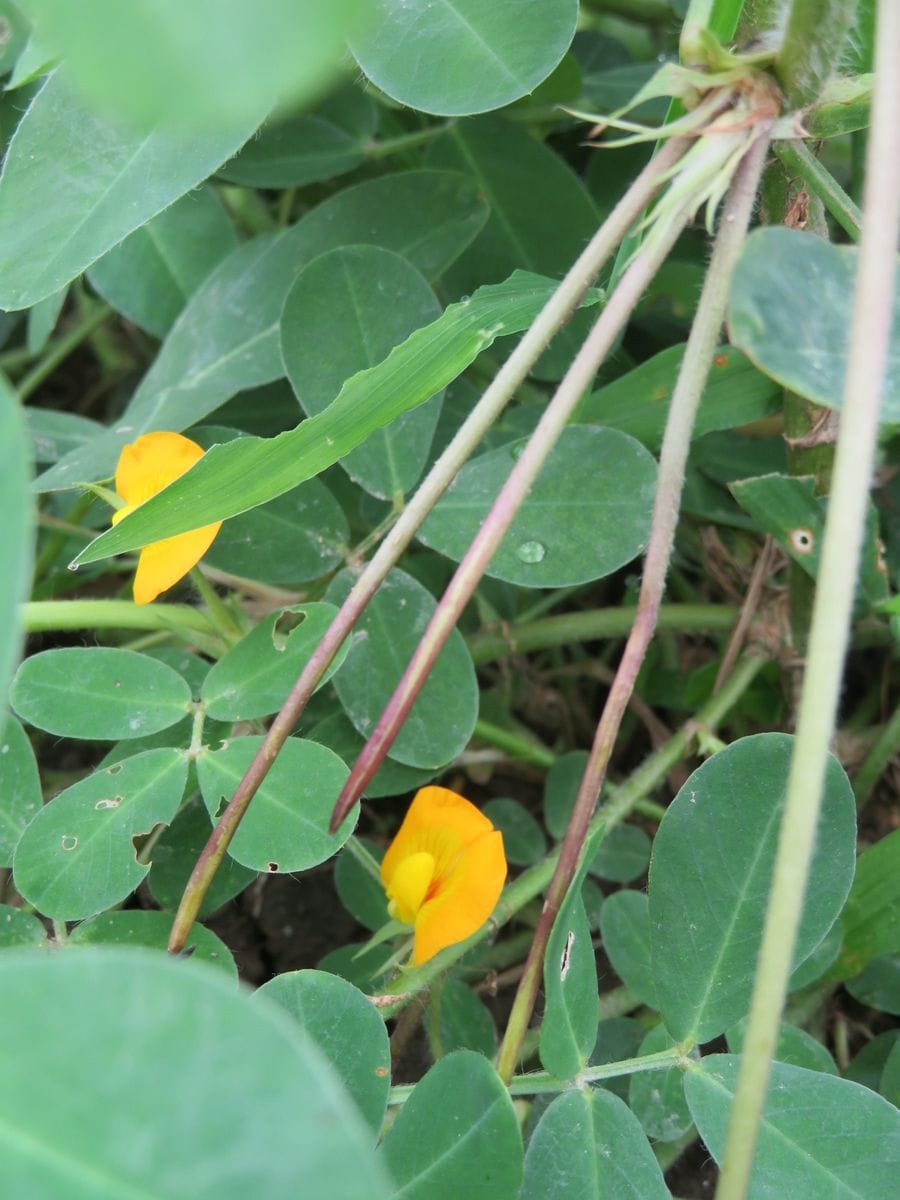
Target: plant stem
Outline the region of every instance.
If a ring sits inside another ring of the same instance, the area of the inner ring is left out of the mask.
[[[623,716],[655,628],[676,528],[685,468],[695,416],[716,349],[726,309],[732,273],[746,235],[768,147],[768,137],[761,131],[735,173],[671,402],[664,435],[652,522],[636,618],[607,698],[526,965],[509,1018],[497,1062],[498,1075],[506,1081],[512,1077],[540,985],[544,954],[554,921],[574,875]]]
[[[298,679],[200,855],[187,886],[170,935],[169,950],[179,953],[210,883],[249,804],[321,678],[368,603],[458,471],[508,403],[538,357],[575,310],[596,275],[655,191],[660,178],[686,150],[685,141],[672,141],[644,169],[598,231],[501,368],[491,385],[438,459],[365,568]]]
[[[808,657],[771,893],[755,980],[754,992],[717,1193],[717,1200],[740,1200],[746,1196],[811,861],[830,740],[834,729],[872,473],[890,334],[897,237],[900,224],[900,77],[895,67],[900,57],[900,9],[895,0],[880,0],[877,11],[876,74],[868,158],[863,223],[839,438],[819,570]]]
[[[225,642],[230,644],[241,638],[244,632],[227,606],[219,595],[212,583],[204,576],[197,566],[190,570],[190,578],[207,607],[209,615],[218,632]]]
[[[362,148],[367,159],[374,160],[405,150],[415,148],[421,145],[429,143],[455,125],[455,120],[448,121],[421,129],[412,131],[379,141],[375,140],[365,143]]]
[[[482,720],[477,720],[472,738],[484,741],[505,751],[510,757],[548,769],[556,760],[556,755],[536,742],[513,731]]]
[[[24,628],[27,633],[67,630],[111,628],[193,632],[207,635],[216,633],[215,627],[205,613],[189,605],[162,604],[138,605],[128,600],[78,599],[77,600],[35,601],[23,604],[21,609]]]
[[[898,707],[883,727],[853,779],[853,788],[859,809],[863,807],[892,757],[900,748],[900,707]]]
[[[615,608],[580,611],[511,626],[502,632],[485,630],[468,637],[467,643],[474,662],[479,665],[514,655],[599,639],[625,637],[632,628],[637,611],[636,605]],[[739,609],[729,605],[671,604],[661,606],[657,625],[659,629],[701,633],[730,632],[739,614]]]
[[[691,206],[688,202],[675,213],[657,242],[647,242],[628,268],[568,370],[447,587],[401,679],[353,767],[332,814],[330,829],[336,829],[364,790],[385,757],[441,651],[573,411],[652,278],[684,227]]]
[[[73,330],[50,345],[45,355],[23,378],[16,387],[21,402],[26,401],[32,394],[75,349],[112,315],[114,309],[102,302]]]
[[[786,168],[793,173],[801,176],[811,192],[819,198],[837,222],[855,242],[859,239],[862,216],[859,208],[803,141],[785,140],[774,143],[774,151]]]
[[[588,828],[589,837],[601,824],[607,833],[625,819],[649,793],[665,780],[667,774],[682,758],[699,730],[714,731],[745,693],[767,660],[763,657],[749,656],[740,662],[722,686],[685,726],[677,732],[630,776],[601,807]],[[392,1016],[475,945],[482,941],[543,892],[551,880],[557,864],[559,852],[555,850],[540,863],[524,872],[506,887],[493,917],[480,931],[464,942],[448,948],[421,966],[405,973],[403,979],[403,999],[380,1007],[385,1018]]]

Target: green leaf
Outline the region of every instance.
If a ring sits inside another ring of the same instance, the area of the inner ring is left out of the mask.
[[[620,883],[629,883],[642,876],[646,871],[650,855],[650,839],[643,829],[637,826],[624,823],[609,830],[589,868],[591,873],[607,880]]]
[[[390,1084],[390,1046],[384,1022],[367,997],[349,983],[335,975],[313,970],[280,973],[256,991],[255,997],[263,997],[288,1011],[329,1062],[368,1125],[377,1133],[384,1118]]]
[[[541,1025],[539,1051],[542,1064],[547,1071],[561,1079],[570,1079],[585,1067],[595,1043],[599,1012],[597,967],[581,890],[588,866],[595,853],[598,840],[606,832],[602,827],[584,844],[581,861],[553,924],[544,959],[545,1014]]]
[[[567,587],[604,577],[636,557],[646,545],[656,483],[656,462],[641,444],[620,432],[587,426],[571,426],[564,430],[487,569],[490,576],[527,587]],[[463,467],[416,535],[425,545],[459,562],[465,554],[526,443],[524,439],[483,454]]]
[[[0,949],[7,949],[27,947],[45,947],[47,943],[46,931],[40,920],[33,914],[5,904],[0,904]]]
[[[106,647],[71,647],[44,651],[29,658],[20,666],[11,686],[10,703],[18,715],[30,724],[60,736],[93,740],[116,740],[142,737],[169,727],[185,717],[191,697],[187,683],[168,666],[136,652]]]
[[[68,293],[68,287],[66,285],[28,310],[27,322],[26,347],[33,356],[40,354],[54,330]]]
[[[447,274],[446,284],[458,295],[472,294],[479,285],[500,281],[517,268],[553,277],[564,275],[599,225],[595,207],[581,181],[557,155],[521,127],[495,116],[458,123],[430,147],[426,159],[429,165],[459,170],[471,175],[490,204],[490,216],[483,230]],[[591,319],[589,313],[576,316],[555,339],[532,373],[541,378],[560,378],[586,335]]]
[[[532,866],[546,854],[546,838],[538,823],[528,810],[515,799],[496,798],[483,805],[483,813],[502,834],[505,854],[509,863],[520,866]]]
[[[302,266],[331,248],[362,242],[381,245],[406,257],[431,280],[468,245],[486,219],[486,207],[473,182],[456,173],[441,171],[413,171],[364,182],[321,203],[284,234],[255,238],[228,256],[197,289],[121,418],[105,437],[43,475],[36,485],[40,491],[71,487],[81,482],[112,475],[121,447],[139,434],[154,429],[183,430],[201,420],[237,392],[279,378],[284,372],[278,341],[280,314],[288,291]],[[338,453],[295,480],[291,487],[338,459]],[[264,498],[270,499],[289,488],[280,486]]]
[[[98,260],[88,271],[89,282],[114,308],[142,328],[160,338],[164,337],[191,296],[216,265],[236,247],[234,227],[210,187],[203,187],[186,195],[133,233]]]
[[[358,922],[373,932],[382,928],[388,920],[387,897],[380,877],[375,877],[359,860],[351,848],[345,847],[336,857],[334,871],[334,885],[342,904]],[[379,863],[384,853],[384,847],[365,839],[358,839],[359,845]]]
[[[654,840],[650,871],[649,896],[653,976],[659,1009],[671,1034],[678,1040],[709,1041],[747,1012],[771,878],[793,744],[790,735],[773,733],[742,738],[717,753],[692,774],[668,808]],[[828,759],[821,814],[794,960],[801,963],[821,941],[843,906],[851,884],[855,860],[855,802],[846,776],[835,758]],[[716,866],[727,862],[727,871]]]
[[[837,920],[813,952],[795,968],[791,975],[789,983],[789,992],[799,991],[820,979],[834,964],[840,952],[842,941],[841,921]]]
[[[145,877],[150,867],[136,859],[134,838],[150,833],[156,824],[170,822],[179,807],[186,783],[188,764],[182,752],[174,749],[149,750],[120,763],[99,770],[60,793],[41,810],[25,830],[14,856],[14,877],[17,890],[44,915],[59,920],[75,920],[91,916],[125,899]]]
[[[782,385],[819,404],[838,409],[842,405],[858,251],[854,248],[835,246],[816,235],[778,226],[755,230],[747,239],[733,277],[729,316],[731,339],[759,368]],[[900,284],[896,284],[893,309],[893,335],[886,368],[881,413],[883,422],[900,422]]]
[[[754,1200],[767,1196],[815,1196],[822,1200],[866,1200],[892,1194],[900,1165],[900,1113],[877,1094],[844,1079],[777,1062],[774,1064],[747,1196]],[[734,1095],[739,1059],[728,1055],[711,1055],[688,1073],[685,1086],[688,1103],[701,1136],[718,1163],[722,1160],[730,1105]]]
[[[357,87],[347,86],[331,97],[313,114],[305,113],[269,122],[217,174],[222,178],[251,187],[276,188],[297,187],[333,178],[354,169],[364,161],[365,152],[377,125],[377,114],[374,101]]]
[[[261,785],[228,850],[238,862],[256,871],[289,872],[305,870],[333,856],[350,835],[358,818],[358,807],[354,808],[333,836],[327,832],[331,812],[348,774],[345,764],[326,748],[312,742],[289,737]],[[196,763],[203,799],[212,819],[216,820],[249,766],[263,739],[256,736],[234,738],[217,750],[201,754]]]
[[[838,1070],[833,1058],[825,1046],[805,1030],[784,1022],[780,1026],[774,1057],[776,1061],[817,1071],[837,1075]],[[746,1020],[743,1020],[726,1032],[726,1039],[729,1051],[733,1054],[740,1054],[743,1049],[746,1032]]]
[[[588,759],[588,752],[579,750],[570,752],[559,757],[550,768],[545,779],[543,804],[544,820],[548,830],[554,839],[560,840],[564,837]]]
[[[893,1052],[894,1047],[900,1039],[900,1028],[894,1028],[878,1035],[866,1042],[844,1071],[844,1077],[869,1088],[874,1091],[879,1090],[879,1084],[888,1058]]]
[[[209,816],[198,795],[182,808],[168,827],[155,842],[151,867],[147,882],[151,894],[161,908],[174,911],[178,907],[193,869],[213,830]],[[226,856],[216,871],[201,905],[198,915],[201,919],[216,911],[246,888],[258,877],[258,873],[238,864],[231,856]]]
[[[4,531],[0,556],[3,584],[0,595],[0,694],[5,691],[8,680],[19,658],[21,643],[20,603],[30,594],[34,537],[34,505],[29,493],[31,473],[30,439],[19,402],[4,376],[0,372],[0,511],[3,515]]]
[[[133,231],[205,179],[247,139],[264,115],[262,111],[215,134],[157,129],[145,134],[129,132],[84,108],[61,70],[57,70],[40,90],[18,125],[7,152],[0,184],[0,304],[4,309],[24,309],[55,293]],[[33,218],[36,205],[42,214],[39,222]]]
[[[348,379],[384,361],[392,350],[417,330],[435,321],[441,314],[440,304],[417,268],[393,252],[373,246],[363,245],[336,249],[318,257],[301,272],[287,296],[281,318],[281,351],[288,377],[306,416],[315,416],[326,409]],[[362,445],[341,460],[351,478],[371,494],[386,500],[411,490],[426,464],[441,405],[440,395],[435,395],[426,403],[398,417],[392,423],[374,432]]]
[[[482,1055],[461,1049],[439,1061],[418,1083],[384,1138],[378,1158],[396,1183],[395,1197],[411,1200],[517,1200],[522,1177],[522,1145],[518,1121],[508,1093],[488,1061]]]
[[[482,289],[469,300],[449,307],[436,322],[416,332],[376,367],[353,376],[326,410],[291,430],[269,439],[246,437],[212,449],[192,469],[90,545],[76,560],[87,563],[215,520],[235,515],[274,498],[335,463],[374,432],[426,400],[464,370],[501,333],[513,333],[527,326],[550,297],[555,285],[518,272],[508,283]]]
[[[26,827],[43,802],[37,764],[30,742],[19,723],[10,715],[5,718],[0,739],[0,867],[8,867],[12,865],[14,851]]]
[[[351,31],[362,6],[357,0],[332,0],[324,6],[312,0],[267,0],[264,20],[239,0],[195,0],[187,6],[175,0],[149,0],[123,5],[116,0],[92,0],[88,13],[80,13],[64,0],[20,0],[33,20],[42,45],[65,57],[67,68],[91,104],[146,127],[161,120],[179,128],[223,130],[249,123],[248,136],[277,101],[307,99],[322,87],[338,69],[345,36]]]
[[[865,851],[858,860],[855,879],[842,916],[843,944],[835,976],[842,979],[858,974],[874,956],[900,951],[900,830],[895,830]]]
[[[661,1171],[638,1121],[619,1097],[603,1089],[574,1090],[561,1095],[547,1108],[532,1136],[525,1159],[525,1177],[520,1200],[608,1200],[670,1200]]]
[[[280,609],[272,613],[214,664],[203,682],[201,697],[211,718],[223,720],[248,720],[272,714],[280,708],[290,690],[322,639],[338,610],[331,604],[312,603]],[[349,642],[345,642],[326,671],[318,686],[322,686],[339,669],[347,654]]]
[[[655,453],[660,449],[671,396],[684,354],[684,345],[669,347],[583,399],[577,407],[573,420],[579,423],[594,423],[624,432],[634,437]],[[759,371],[737,350],[723,345],[715,352],[709,378],[703,393],[692,433],[693,440],[711,432],[744,425],[768,415],[777,409],[781,400],[781,388]]]
[[[24,418],[33,443],[33,456],[36,463],[54,463],[62,456],[92,440],[103,432],[103,427],[97,422],[74,413],[41,408],[27,407],[24,411]]]
[[[172,917],[167,913],[145,910],[128,910],[103,913],[78,925],[69,936],[69,945],[107,945],[138,946],[165,953],[172,924]],[[237,980],[237,967],[231,952],[218,936],[201,924],[194,924],[186,940],[192,958],[219,968]]]
[[[879,1090],[891,1104],[900,1108],[900,1050],[896,1044],[888,1055],[882,1075]]]
[[[529,93],[552,72],[572,42],[578,10],[577,0],[545,0],[538,6],[523,7],[518,0],[495,0],[487,7],[478,0],[443,0],[436,5],[411,8],[401,0],[375,0],[375,18],[366,31],[351,39],[353,55],[369,79],[394,100],[424,112],[460,116],[500,108]]]
[[[317,479],[311,479],[267,503],[233,518],[224,524],[204,559],[205,563],[237,575],[275,585],[295,585],[317,579],[333,570],[343,560],[349,537],[349,528],[343,511],[329,490]]]
[[[850,994],[861,1003],[883,1012],[900,1015],[900,954],[878,956],[871,960],[857,977],[846,981],[845,986]]]
[[[368,736],[400,679],[424,629],[435,611],[436,601],[424,587],[406,573],[396,569],[389,573],[357,624],[344,667],[335,678],[334,686],[345,712],[360,733]],[[437,659],[390,751],[390,757],[409,766],[434,769],[452,760],[466,747],[474,729],[478,710],[478,693],[474,667],[462,636],[455,629]],[[326,595],[331,602],[342,603],[355,581],[354,573],[346,569],[333,580]]]
[[[674,1141],[683,1136],[691,1127],[692,1119],[684,1094],[684,1070],[674,1066],[669,1069],[635,1073],[630,1077],[629,1094],[629,1105],[649,1138],[660,1142]],[[651,1030],[642,1041],[638,1053],[643,1056],[671,1048],[676,1044],[661,1023]]]
[[[387,757],[364,791],[364,797],[372,799],[387,796],[398,796],[410,793],[427,783],[434,777],[435,768],[417,768],[406,766]],[[326,718],[304,733],[306,737],[328,747],[347,763],[354,762],[365,742],[342,710]]]
[[[462,980],[449,976],[433,991],[427,1015],[429,1043],[436,1058],[444,1057],[455,1050],[466,1049],[479,1053],[489,1060],[493,1058],[497,1048],[497,1033],[493,1018],[485,1005]]]
[[[600,925],[604,949],[614,969],[626,986],[645,1004],[652,1008],[657,1008],[651,964],[650,923],[647,895],[642,892],[623,890],[608,897],[602,907]]]
[[[385,984],[389,974],[393,972],[395,948],[393,944],[385,943],[375,946],[351,943],[342,946],[326,954],[318,963],[319,969],[336,975],[346,980],[365,993],[374,993]]]
[[[0,1123],[5,1186],[11,1195],[89,1200],[190,1195],[197,1200],[245,1200],[251,1187],[270,1200],[295,1200],[299,1194],[385,1200],[390,1192],[371,1156],[371,1137],[327,1063],[284,1013],[248,997],[218,972],[145,949],[86,947],[75,952],[40,956],[29,950],[0,958],[0,1024],[16,1036],[5,1039],[0,1060],[5,1085],[0,1100]],[[235,1097],[244,1097],[240,1121],[235,1119]]]

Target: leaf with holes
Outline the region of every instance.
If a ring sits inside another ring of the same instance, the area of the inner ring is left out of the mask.
[[[385,1114],[390,1084],[390,1048],[385,1023],[368,998],[351,984],[335,975],[313,970],[283,972],[257,990],[253,996],[278,1005],[290,1013],[332,1066],[367,1123],[375,1133],[379,1132]]]
[[[663,817],[654,841],[650,868],[649,901],[653,979],[659,1009],[671,1034],[678,1040],[709,1041],[747,1013],[770,884],[793,744],[790,735],[774,733],[742,738],[717,753],[690,776]],[[855,804],[850,785],[838,761],[829,758],[809,882],[794,955],[795,965],[807,957],[824,938],[847,899],[855,863]]]
[[[323,745],[289,737],[260,786],[229,847],[229,854],[243,865],[257,871],[290,872],[305,870],[333,856],[348,838],[358,819],[358,805],[345,819],[334,836],[326,832],[334,804],[349,773],[345,764]],[[212,819],[216,820],[248,768],[263,739],[257,736],[232,739],[219,749],[202,753],[197,761],[198,778],[205,803]]]
[[[0,737],[0,867],[8,867],[12,865],[14,851],[27,825],[42,805],[43,801],[37,765],[30,741],[15,718],[11,715],[6,717]]]
[[[169,727],[185,717],[192,697],[186,681],[165,664],[137,652],[105,647],[72,647],[43,651],[25,660],[14,678],[9,701],[19,716],[32,725],[60,736],[90,740],[118,740],[144,737]]]
[[[211,718],[223,720],[249,720],[276,712],[320,642],[337,611],[333,604],[311,603],[282,609],[270,615],[228,651],[210,670],[203,683],[201,697]],[[349,645],[345,642],[326,671],[318,686],[322,686],[341,667]]]
[[[408,1200],[456,1200],[464,1195],[467,1200],[517,1200],[522,1177],[522,1143],[517,1116],[507,1091],[489,1062],[481,1054],[461,1049],[440,1060],[417,1084],[387,1133],[380,1149],[380,1160],[397,1185],[395,1195]]]
[[[148,750],[111,767],[100,769],[57,795],[37,815],[24,832],[14,857],[14,879],[17,890],[41,913],[56,920],[77,920],[93,915],[127,898],[146,876],[151,866],[137,860],[134,838],[148,834],[158,824],[171,822],[180,804],[187,779],[188,763],[182,752],[174,749]]]
[[[588,867],[606,830],[601,826],[585,843],[580,864],[553,924],[544,959],[545,1015],[541,1026],[539,1050],[541,1061],[546,1070],[561,1079],[569,1079],[583,1069],[595,1044],[599,1012],[598,978],[595,955],[581,891]]]

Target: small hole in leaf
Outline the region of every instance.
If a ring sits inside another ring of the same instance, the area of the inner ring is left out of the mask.
[[[107,772],[110,776],[114,776],[121,772],[122,768],[122,763],[116,763],[107,768]]]
[[[289,610],[282,610],[275,622],[272,631],[272,639],[274,650],[281,652],[285,650],[290,634],[306,620],[307,616],[306,612],[296,612]]]
[[[121,682],[117,680],[115,681],[114,682],[114,688],[118,689],[119,688],[121,687]]]
[[[96,802],[95,806],[95,810],[115,809],[119,807],[123,798],[119,795],[118,797],[107,799],[101,799]]]
[[[796,553],[806,555],[812,553],[815,545],[815,537],[812,531],[807,528],[800,527],[789,531],[788,537],[792,548]]]
[[[77,846],[79,840],[77,836],[71,835],[63,835],[61,839],[61,846],[64,851],[73,851]]]
[[[276,861],[271,861],[267,863],[267,871],[271,873],[277,873],[279,869],[279,865]]]

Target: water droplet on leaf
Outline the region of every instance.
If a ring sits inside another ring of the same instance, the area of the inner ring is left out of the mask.
[[[523,562],[530,564],[535,564],[539,563],[544,559],[546,552],[546,548],[541,542],[530,540],[521,544],[516,551],[517,557]]]

